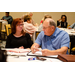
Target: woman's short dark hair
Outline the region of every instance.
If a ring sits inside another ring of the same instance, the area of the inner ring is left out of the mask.
[[[23,22],[21,18],[17,18],[15,19],[14,19],[11,26],[11,30],[12,34],[15,34],[16,32],[16,25],[21,22]],[[22,34],[26,34],[25,33],[22,29]]]
[[[63,16],[65,17],[65,23],[67,20],[67,16],[65,15],[63,15],[61,16],[61,20]]]

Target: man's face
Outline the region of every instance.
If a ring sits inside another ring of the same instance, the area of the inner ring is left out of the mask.
[[[49,25],[49,22],[45,21],[43,23],[43,30],[45,35],[50,36],[52,35],[52,30],[53,32],[52,26]]]
[[[7,18],[9,15],[7,12],[6,14]]]

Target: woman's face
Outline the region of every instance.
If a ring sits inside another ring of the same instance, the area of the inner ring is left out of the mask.
[[[20,23],[17,23],[16,27],[16,31],[21,32],[23,29],[23,22],[18,22]]]
[[[29,23],[31,23],[32,20],[31,19],[26,21]]]
[[[65,22],[65,16],[62,17],[62,22]]]

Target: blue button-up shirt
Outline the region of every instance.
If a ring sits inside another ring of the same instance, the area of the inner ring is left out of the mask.
[[[54,33],[50,36],[44,35],[44,31],[41,31],[38,36],[35,42],[36,43],[38,43],[42,48],[43,49],[55,50],[60,49],[60,48],[65,46],[69,48],[69,43],[70,41],[68,33],[64,31],[59,29],[60,28],[56,28]],[[68,55],[68,52],[67,53]]]

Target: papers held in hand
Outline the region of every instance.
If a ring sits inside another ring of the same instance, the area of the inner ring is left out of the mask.
[[[7,50],[7,54],[13,56],[26,56],[28,52],[32,51],[28,49],[5,49]]]
[[[9,52],[13,52],[18,53],[24,53],[32,51],[28,49],[20,49],[14,48],[16,49],[5,49]]]

